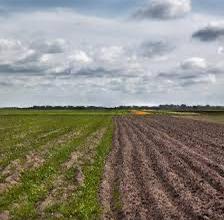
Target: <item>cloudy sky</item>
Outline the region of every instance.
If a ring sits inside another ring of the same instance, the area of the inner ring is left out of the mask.
[[[98,0],[0,0],[0,106],[65,105],[103,105],[107,106],[128,105],[152,105],[169,103],[178,104],[201,104],[224,105],[224,0]]]

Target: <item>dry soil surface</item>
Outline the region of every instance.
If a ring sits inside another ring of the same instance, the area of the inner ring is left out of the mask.
[[[114,119],[115,123],[115,131],[113,141],[113,148],[106,163],[105,170],[102,182],[100,195],[103,208],[103,219],[150,219],[154,220],[171,219],[175,219],[179,220],[184,219],[205,220],[209,219],[220,220],[224,220],[224,125],[177,118],[165,116],[152,116],[148,117],[118,117]]]

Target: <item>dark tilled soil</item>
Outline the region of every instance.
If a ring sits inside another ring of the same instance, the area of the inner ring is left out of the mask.
[[[118,117],[114,119],[115,123],[115,129],[113,141],[113,148],[106,163],[104,175],[102,182],[100,195],[103,208],[103,219],[148,219],[152,220],[173,219],[181,220],[182,219],[205,220],[209,219],[220,220],[224,220],[224,126],[212,123],[203,122],[187,119],[183,119],[165,116],[155,116],[151,117]]]

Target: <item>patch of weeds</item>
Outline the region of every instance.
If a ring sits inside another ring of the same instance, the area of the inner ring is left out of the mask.
[[[60,204],[56,203],[53,204],[45,209],[44,211],[46,214],[55,213],[56,213],[60,206]]]
[[[71,181],[75,181],[76,180],[76,176],[78,171],[78,168],[76,167],[71,167],[71,168],[65,171],[65,176],[66,180]]]
[[[21,202],[23,203],[19,204],[18,208],[13,210],[11,214],[12,214],[12,219],[16,220],[33,219],[36,217],[36,213],[34,209],[33,208],[32,204],[31,204],[28,202]]]

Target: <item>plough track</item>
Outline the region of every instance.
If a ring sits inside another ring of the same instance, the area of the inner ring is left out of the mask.
[[[103,209],[102,219],[150,219],[154,220],[169,219],[196,219],[201,220],[205,219],[219,220],[224,219],[224,141],[223,135],[224,133],[224,126],[194,121],[188,119],[184,120],[165,116],[155,117],[118,117],[114,119],[115,123],[115,134],[113,140],[113,148],[106,163],[104,175],[102,182],[100,195]],[[119,198],[122,206],[119,211],[115,204],[116,202],[113,196],[114,186],[118,187],[119,193]]]

